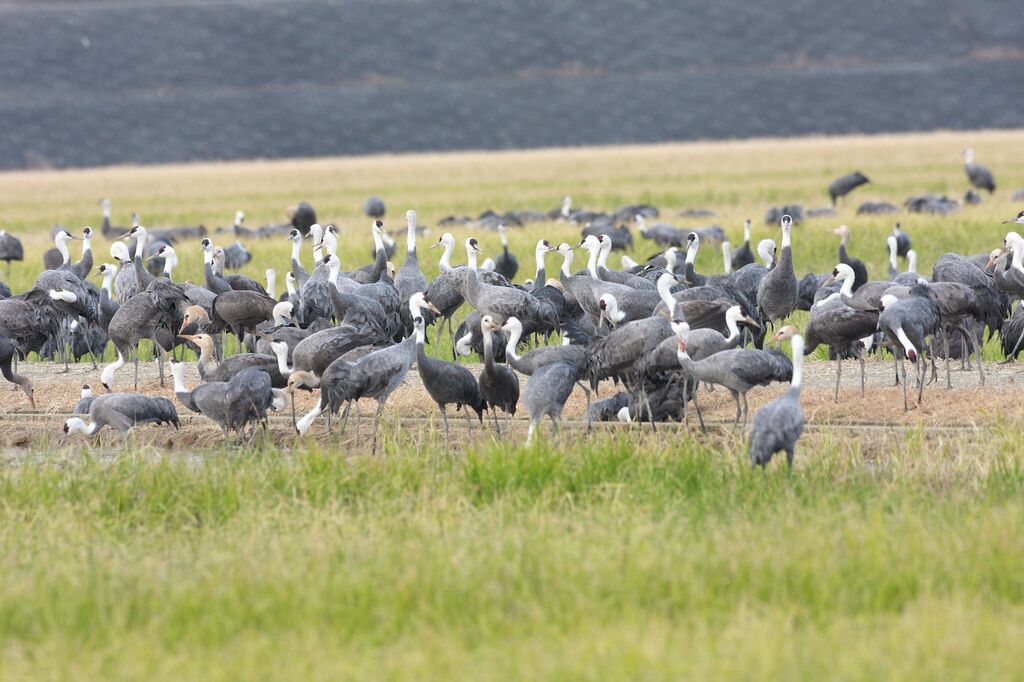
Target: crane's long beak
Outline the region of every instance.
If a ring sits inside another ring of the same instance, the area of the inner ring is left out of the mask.
[[[752,318],[746,315],[745,319],[745,323],[756,328],[760,328],[760,324],[755,320]]]
[[[195,336],[193,335],[183,335],[179,334],[179,338],[182,339],[192,342],[195,342]],[[184,329],[184,324],[183,327]]]
[[[823,285],[821,286],[826,286],[831,284],[835,282],[836,280],[835,276],[831,276],[821,284]]]
[[[425,307],[432,312],[438,315],[442,315],[442,313],[432,302],[428,301],[425,303]]]
[[[26,394],[29,400],[30,404],[33,409],[35,409],[36,405],[33,395],[28,393]]]
[[[444,246],[442,242],[438,241],[433,244],[428,248],[432,249],[435,249]]]
[[[129,232],[118,237],[119,240],[127,240],[131,238],[131,233]]]
[[[599,315],[599,321],[598,319],[597,329],[600,329],[602,327],[605,317],[605,310],[602,308]]]

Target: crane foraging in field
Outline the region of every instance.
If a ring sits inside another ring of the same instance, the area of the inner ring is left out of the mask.
[[[135,425],[149,423],[174,425],[176,429],[180,428],[179,418],[173,405],[168,399],[161,397],[152,397],[130,392],[105,394],[94,398],[90,405],[88,423],[78,417],[69,418],[64,424],[64,433],[69,436],[79,433],[89,436],[95,435],[105,426],[111,426],[126,435]]]
[[[995,191],[996,187],[994,176],[992,172],[986,167],[982,165],[974,163],[974,153],[973,149],[968,148],[963,153],[965,164],[964,163],[965,172],[971,185],[979,189],[983,189],[987,191],[991,194]]]
[[[791,469],[797,442],[802,434],[805,418],[800,402],[800,394],[802,383],[802,366],[805,353],[803,339],[795,327],[790,325],[782,328],[770,341],[778,341],[790,338],[792,350],[792,377],[789,389],[781,396],[761,407],[755,414],[752,421],[749,442],[749,455],[753,466],[766,466],[776,452],[786,452],[787,464]]]

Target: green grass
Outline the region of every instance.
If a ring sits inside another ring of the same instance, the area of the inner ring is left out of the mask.
[[[985,430],[944,436],[919,430],[899,436],[811,430],[801,443],[792,473],[776,460],[766,472],[751,471],[737,439],[571,433],[533,446],[480,443],[454,455],[440,441],[389,431],[381,457],[351,456],[334,444],[183,453],[50,450],[7,461],[0,473],[0,677],[6,679],[681,679],[1021,679],[1024,638],[1024,423],[1013,421]],[[1,227],[24,237],[28,260],[14,265],[11,286],[21,291],[33,283],[52,223],[98,225],[97,198],[111,196],[118,224],[135,208],[149,225],[224,224],[241,207],[254,225],[281,220],[284,206],[303,198],[345,229],[341,255],[346,268],[368,260],[370,239],[359,205],[371,193],[388,199],[392,230],[410,206],[429,224],[450,213],[476,214],[485,208],[551,208],[568,192],[583,206],[611,209],[628,202],[650,201],[672,213],[684,207],[710,207],[735,241],[747,216],[755,219],[754,240],[778,234],[759,220],[767,204],[793,201],[822,206],[828,179],[857,167],[874,179],[832,218],[813,220],[794,233],[797,272],[832,269],[839,223],[855,230],[851,249],[878,276],[885,272],[884,240],[893,219],[855,217],[854,206],[867,198],[895,201],[922,190],[961,195],[965,186],[958,153],[969,144],[998,175],[999,193],[948,218],[901,215],[925,272],[943,251],[984,252],[1001,245],[1005,220],[1020,210],[1008,197],[1024,180],[1024,133],[1012,131],[485,154],[441,155],[0,174]],[[525,277],[535,240],[577,241],[577,227],[544,222],[510,234]],[[243,272],[259,278],[268,265],[284,271],[289,250],[283,240],[248,241],[257,258]],[[201,278],[201,258],[194,242],[180,247],[181,278]],[[497,252],[497,235],[458,228],[457,240],[476,234],[488,256]],[[719,251],[703,249],[697,269],[718,272]],[[436,251],[420,255],[428,276],[436,272]],[[638,239],[637,260],[656,249]],[[98,261],[106,261],[107,244],[97,241]]]
[[[457,458],[434,446],[414,454],[391,451],[375,460],[313,450],[203,453],[199,460],[138,454],[104,460],[94,454],[6,469],[0,483],[0,632],[2,669],[9,678],[277,679],[302,677],[375,679],[698,678],[1014,679],[1024,672],[1018,650],[1023,640],[1024,478],[1018,424],[979,448],[949,442],[894,452],[883,465],[866,467],[854,443],[810,440],[795,470],[751,471],[738,453],[687,441],[642,446],[622,437],[595,439],[570,449],[547,445],[478,447]]]
[[[0,228],[23,237],[27,261],[14,264],[9,284],[18,292],[31,286],[40,269],[42,251],[50,247],[49,228],[57,222],[78,229],[100,223],[99,196],[112,198],[115,224],[126,224],[133,209],[140,212],[145,225],[230,225],[235,209],[245,209],[250,227],[284,220],[284,208],[304,199],[315,205],[321,222],[335,222],[343,229],[340,247],[343,269],[353,268],[370,261],[369,220],[361,214],[362,201],[374,193],[388,200],[387,229],[403,229],[405,208],[416,208],[422,222],[429,225],[450,214],[478,215],[483,209],[553,208],[567,192],[580,207],[612,210],[627,203],[652,202],[664,209],[663,219],[681,226],[713,221],[723,227],[736,246],[746,217],[754,219],[753,239],[778,238],[778,226],[762,224],[766,206],[794,202],[810,207],[826,205],[829,180],[858,167],[873,181],[851,195],[835,217],[813,219],[793,233],[796,272],[830,272],[836,262],[835,226],[848,223],[853,232],[849,251],[866,262],[874,278],[887,278],[886,237],[898,219],[912,237],[922,274],[930,274],[932,262],[948,250],[975,254],[1001,247],[1006,227],[1000,223],[1021,210],[1009,195],[1024,184],[1024,131],[994,131],[666,145],[635,147],[373,157],[0,174]],[[994,196],[947,217],[913,214],[894,216],[856,216],[855,208],[864,200],[887,200],[899,205],[909,195],[930,191],[961,197],[967,186],[959,153],[969,145],[995,172],[1000,189]],[[520,280],[533,274],[533,248],[539,238],[579,243],[579,227],[549,221],[510,231],[511,247],[520,260]],[[245,240],[255,259],[241,272],[261,280],[266,267],[277,268],[279,292],[283,290],[290,249],[283,239]],[[196,241],[180,244],[178,280],[202,281],[202,260]],[[496,232],[457,228],[455,263],[466,262],[461,245],[470,234],[479,238],[484,258],[500,251]],[[709,274],[721,271],[721,250],[708,246],[699,252],[697,270]],[[676,210],[689,207],[711,208],[719,214],[711,221],[692,221],[676,217]],[[436,274],[439,252],[421,244],[420,262],[428,278]],[[641,262],[659,249],[638,236],[630,256]],[[109,245],[101,238],[95,242],[96,263],[109,261]],[[555,254],[547,260],[548,272],[555,274],[561,259]],[[1000,358],[995,342],[985,347],[986,358]],[[230,235],[213,235],[216,244],[234,241]],[[807,317],[797,314],[793,320],[802,327]],[[308,248],[304,252],[305,266],[312,264]],[[573,268],[583,268],[581,252]],[[426,241],[437,241],[437,228]]]

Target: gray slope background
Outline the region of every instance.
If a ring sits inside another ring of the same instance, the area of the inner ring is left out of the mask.
[[[490,149],[866,132],[1024,127],[1024,13],[1018,0],[935,0],[836,2],[670,1],[616,2],[523,0],[498,4],[456,0],[242,1],[228,0],[0,1],[0,169],[331,155],[426,150]]]

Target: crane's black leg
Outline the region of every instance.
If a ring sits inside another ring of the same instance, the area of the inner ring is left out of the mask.
[[[699,385],[695,385],[693,396],[693,400],[698,417],[700,425],[702,432],[707,432],[706,426],[703,421],[702,414],[699,404],[698,399]]]
[[[894,367],[895,381],[894,385],[900,385],[900,361],[896,354],[895,350],[893,351],[894,363]]]
[[[98,366],[96,362],[96,357],[94,352],[91,346],[91,342],[89,338],[88,330],[84,326],[80,328],[85,329],[84,340],[91,359],[94,371],[98,369]]]
[[[137,344],[134,353],[134,390],[138,390],[138,370],[140,349]]]
[[[971,349],[976,355],[978,367],[980,384],[985,386],[985,376],[983,368],[982,353],[976,337],[972,332],[968,333],[961,325],[960,329],[962,334],[969,338]]]
[[[866,373],[865,360],[863,356],[863,352],[858,354],[858,358],[860,366],[862,397],[863,399],[865,396],[865,384],[866,382],[865,377]]]
[[[742,413],[741,402],[740,403],[739,392],[729,389],[736,403],[736,416],[733,427],[734,431],[739,424]]]
[[[907,392],[907,375],[905,366],[902,359],[898,358],[897,360],[900,372],[902,376],[902,382],[904,399],[905,411],[909,411],[909,408]]]
[[[372,449],[372,454],[376,455],[376,450],[381,418],[383,407],[383,402],[378,402],[378,407],[375,414],[374,435]]]
[[[945,365],[947,380],[947,389],[952,389],[950,363],[950,354],[949,336],[946,329],[944,327],[942,331],[943,340],[943,344],[945,348]],[[962,354],[962,360],[963,358],[963,352]],[[962,364],[961,371],[963,368]]]
[[[837,356],[837,367],[835,389],[834,400],[835,404],[839,404],[839,392],[841,376],[842,366],[842,359]]]
[[[352,401],[347,401],[342,416],[342,420],[341,435],[343,436],[345,432],[347,426],[347,422],[352,404]]]
[[[66,324],[67,320],[66,319],[62,322],[61,331],[61,353],[64,363],[64,371],[65,373],[69,372],[68,354],[69,350],[68,345],[69,347],[68,330]]]
[[[924,382],[924,375],[927,370],[923,365],[920,355],[919,353],[916,361],[915,361],[918,366],[919,377],[918,386],[918,397],[917,402],[919,406],[922,402]]]
[[[471,433],[472,429],[471,424],[470,407],[467,405],[463,405],[463,411],[466,419],[467,437],[471,437]]]
[[[743,406],[743,428],[746,428],[749,411],[749,407],[747,399],[747,394],[742,392]]]
[[[441,410],[443,418],[445,431],[445,438],[447,441],[449,434],[449,427],[446,412],[446,405],[439,405]]]

